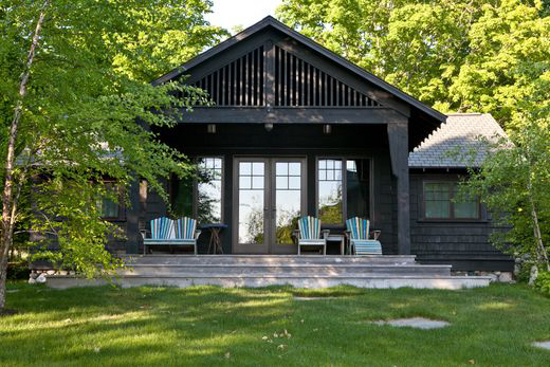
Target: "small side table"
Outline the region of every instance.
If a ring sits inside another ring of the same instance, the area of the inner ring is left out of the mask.
[[[206,224],[201,226],[201,229],[210,231],[210,237],[208,249],[207,254],[223,254],[223,250],[220,237],[220,232],[228,227],[227,225],[219,223],[214,224]]]
[[[327,242],[340,242],[340,253],[341,255],[345,255],[345,236],[343,235],[339,235],[333,234],[335,235],[329,235],[327,238]]]

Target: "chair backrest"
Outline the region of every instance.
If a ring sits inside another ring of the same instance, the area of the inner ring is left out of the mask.
[[[197,225],[197,221],[194,219],[185,217],[175,220],[175,235],[177,239],[194,239]]]
[[[346,222],[347,229],[350,233],[351,239],[358,240],[369,240],[369,227],[370,225],[369,220],[357,217],[353,217],[355,218],[348,219]]]
[[[301,239],[319,239],[321,231],[321,220],[314,217],[308,216],[309,217],[303,217],[298,221],[300,234]]]
[[[151,239],[168,239],[173,238],[174,234],[173,221],[169,218],[165,217],[162,217],[151,220],[150,225],[151,223]]]

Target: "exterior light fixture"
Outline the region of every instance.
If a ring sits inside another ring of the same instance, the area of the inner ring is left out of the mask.
[[[329,135],[327,134],[331,134],[331,125],[327,124],[323,125],[323,133]]]
[[[208,124],[207,127],[207,132],[210,134],[215,134],[216,132],[216,125],[214,124]]]
[[[265,125],[264,125],[267,132],[268,132],[272,131],[273,127],[273,123],[265,123]]]

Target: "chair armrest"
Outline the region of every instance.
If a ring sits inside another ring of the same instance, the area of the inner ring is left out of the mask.
[[[344,234],[347,240],[351,240],[351,232],[347,230],[344,232]]]
[[[293,240],[295,245],[299,245],[298,244],[300,237],[300,233],[299,229],[294,229],[291,235],[292,240]]]
[[[143,239],[146,239],[147,238],[147,234],[149,231],[145,229],[141,229],[143,230],[140,230],[140,232],[142,236]]]
[[[375,230],[373,231],[372,232],[372,236],[374,240],[378,240],[378,238],[379,238],[381,234],[381,230]]]
[[[201,229],[197,229],[195,233],[195,239],[198,240],[200,235],[201,235],[202,231]]]
[[[327,239],[330,234],[330,230],[329,229],[325,229],[321,231],[322,233],[323,239]]]

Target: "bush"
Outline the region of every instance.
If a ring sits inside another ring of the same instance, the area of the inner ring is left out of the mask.
[[[539,272],[538,276],[534,284],[535,289],[536,289],[548,295],[550,295],[550,271],[542,271],[540,272]]]
[[[30,270],[27,262],[26,261],[22,261],[20,262],[13,262],[8,264],[7,279],[12,280],[22,280],[20,279],[26,280],[29,278],[30,274]]]

